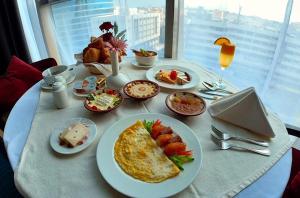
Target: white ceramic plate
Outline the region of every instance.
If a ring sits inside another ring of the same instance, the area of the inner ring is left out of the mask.
[[[51,134],[50,139],[50,144],[54,151],[55,151],[62,154],[73,154],[81,151],[88,147],[95,139],[97,135],[97,128],[94,122],[88,119],[84,118],[71,118],[73,119],[66,120],[66,121],[62,123],[56,128],[55,128]],[[81,123],[88,127],[89,131],[88,140],[87,138],[86,142],[81,145],[77,146],[73,148],[69,148],[64,146],[61,146],[59,143],[59,136],[62,131],[71,125],[77,123]]]
[[[168,116],[160,114],[152,114],[148,113],[146,114],[139,114],[122,119],[117,122],[108,129],[105,132],[102,136],[97,149],[97,155],[96,153],[98,167],[102,175],[109,184],[115,189],[122,193],[131,197],[165,197],[173,195],[181,191],[190,185],[195,178],[197,176],[201,166],[202,156],[201,146],[196,136],[192,130],[182,122]],[[193,150],[193,155],[195,159],[193,162],[184,164],[184,170],[177,176],[159,183],[149,183],[138,180],[126,174],[118,165],[114,158],[114,145],[119,136],[125,129],[133,124],[138,120],[145,120],[153,120],[160,119],[164,125],[171,126],[173,130],[181,136],[183,140],[187,145],[188,149]]]
[[[72,83],[75,79],[76,77],[76,73],[75,71],[71,71],[69,76],[66,80],[67,85],[68,84]],[[45,81],[43,80],[42,79],[41,86],[42,88],[46,90],[52,90],[52,87],[47,85]]]
[[[146,76],[148,80],[155,82],[160,86],[165,88],[177,90],[183,90],[192,88],[198,85],[200,80],[199,76],[192,70],[184,67],[173,65],[161,65],[152,68],[146,72]],[[180,70],[180,71],[188,73],[190,76],[191,80],[189,83],[182,85],[176,85],[163,82],[156,79],[155,76],[160,70],[174,70],[172,69]]]

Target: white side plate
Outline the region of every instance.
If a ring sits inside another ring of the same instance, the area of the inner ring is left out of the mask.
[[[72,83],[75,79],[76,77],[76,73],[75,71],[71,71],[69,76],[66,80],[67,85],[68,84]],[[41,85],[42,89],[48,90],[52,90],[52,87],[47,85],[45,81],[43,80],[42,79]]]
[[[50,139],[50,144],[54,151],[55,151],[62,154],[73,154],[81,151],[88,147],[95,139],[97,135],[97,128],[94,122],[88,119],[84,118],[73,118],[71,119],[64,121],[66,122],[61,123],[59,127],[55,128],[51,134]],[[61,146],[59,142],[59,136],[62,131],[71,125],[77,123],[81,123],[88,127],[89,131],[88,140],[87,138],[86,142],[81,145],[71,148],[65,146]]]

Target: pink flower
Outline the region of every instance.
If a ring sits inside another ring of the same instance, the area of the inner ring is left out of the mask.
[[[109,42],[105,42],[106,47],[107,47],[111,50],[117,51],[121,51],[125,52],[125,51],[127,47],[127,46],[126,42],[120,39],[118,39],[114,37],[113,36]]]

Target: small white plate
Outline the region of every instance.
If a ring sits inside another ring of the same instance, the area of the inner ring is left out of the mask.
[[[54,151],[55,151],[62,154],[73,154],[81,151],[87,148],[95,139],[97,135],[97,128],[94,122],[88,119],[84,118],[74,118],[67,120],[60,125],[59,127],[55,128],[51,134],[50,139],[50,144]],[[88,127],[89,131],[88,137],[86,141],[82,144],[73,148],[65,147],[67,146],[62,146],[60,145],[59,136],[62,131],[71,125],[76,123],[81,123]]]
[[[149,66],[145,65],[140,65],[139,62],[138,64],[136,60],[131,61],[131,63],[134,67],[141,68],[145,68],[143,69],[147,68],[151,68],[156,65],[154,64]]]
[[[201,166],[202,158],[202,150],[198,138],[188,126],[181,122],[175,119],[165,115],[154,113],[147,113],[143,114],[139,114],[127,117],[118,121],[105,131],[99,142],[96,155],[98,168],[104,178],[113,188],[126,195],[132,197],[166,197],[171,196],[183,190],[190,185],[198,174]],[[159,183],[148,183],[135,179],[124,172],[119,166],[114,157],[114,146],[120,134],[128,127],[134,124],[138,120],[156,120],[160,119],[165,126],[170,126],[175,132],[179,134],[187,145],[188,148],[193,151],[194,161],[183,165],[184,169],[178,176],[171,178]]]
[[[76,77],[76,73],[73,71],[71,71],[69,76],[66,80],[67,85],[68,84],[72,83],[75,79]],[[47,90],[52,90],[52,87],[46,84],[46,83],[43,79],[41,83],[41,88]]]
[[[190,69],[183,67],[175,65],[159,65],[161,66],[157,66],[150,69],[146,72],[146,78],[151,81],[156,82],[159,86],[170,89],[179,90],[183,90],[192,88],[198,85],[200,81],[200,79],[197,73]],[[173,70],[175,69],[184,72],[188,73],[191,79],[191,80],[189,83],[182,85],[171,84],[160,81],[155,78],[155,75],[161,70]]]

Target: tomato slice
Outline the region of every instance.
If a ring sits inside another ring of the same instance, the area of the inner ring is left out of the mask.
[[[170,138],[171,140],[173,136],[171,135],[173,134],[161,134],[163,135],[159,135],[156,140],[157,144],[161,147],[164,147],[167,143],[168,145]]]
[[[159,119],[157,120],[156,120],[152,127],[152,128],[158,125],[161,125],[161,121]]]
[[[151,135],[153,139],[156,139],[160,134],[160,133],[164,128],[164,127],[160,125],[155,125],[157,126],[152,127]]]
[[[173,138],[169,140],[169,143],[176,142],[182,142],[182,140],[180,136],[178,135],[176,135],[172,137]]]
[[[166,145],[164,149],[164,153],[168,156],[174,155],[181,151],[185,151],[186,149],[186,145],[184,143],[180,142],[172,142],[174,143],[170,143]]]
[[[192,151],[190,150],[188,151],[179,151],[178,150],[177,155],[189,156],[192,156]]]
[[[170,73],[170,77],[172,80],[176,80],[177,78],[177,72],[174,70],[173,69]]]

